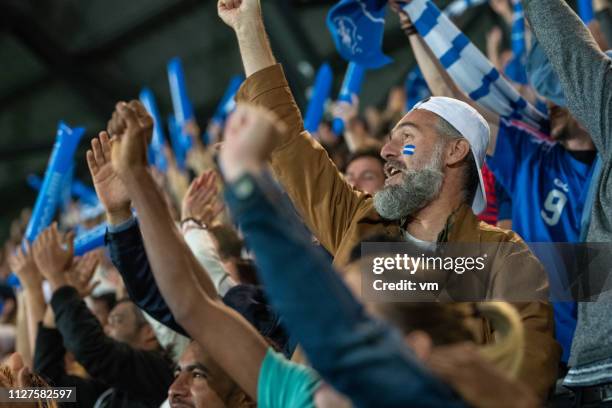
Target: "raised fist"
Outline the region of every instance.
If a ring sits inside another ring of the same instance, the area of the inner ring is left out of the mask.
[[[285,127],[272,112],[257,106],[249,105],[238,105],[237,110],[228,118],[224,134],[224,142],[219,156],[221,168],[225,177],[230,181],[235,180],[244,172],[260,167],[266,160],[276,140],[281,137],[284,132]]]
[[[247,24],[261,21],[261,15],[260,0],[218,0],[217,4],[219,17],[229,26],[236,30]]]
[[[137,169],[141,169],[147,167],[147,146],[152,136],[153,124],[153,120],[144,107],[139,101],[134,100],[128,103],[124,102],[117,103],[115,111],[107,126],[108,132],[112,137],[111,152],[111,159],[113,168],[119,177],[122,178]]]

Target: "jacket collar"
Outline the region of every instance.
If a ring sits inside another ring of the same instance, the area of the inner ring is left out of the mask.
[[[463,203],[450,214],[442,231],[438,234],[437,241],[439,243],[452,242],[480,242],[480,234],[479,221],[469,205]],[[407,220],[402,220],[400,225],[404,226]],[[406,230],[401,227],[402,232]]]

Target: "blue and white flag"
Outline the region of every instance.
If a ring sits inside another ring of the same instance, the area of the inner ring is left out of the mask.
[[[455,0],[447,6],[443,11],[445,15],[452,18],[457,17],[463,14],[468,9],[472,7],[478,6],[489,1],[487,0]]]
[[[327,18],[327,26],[330,31],[338,52],[347,61],[357,63],[366,68],[376,69],[393,61],[381,51],[384,30],[386,0],[342,0],[330,9]]]
[[[511,45],[513,56],[509,63],[506,66],[504,70],[507,77],[517,83],[524,85],[529,84],[525,67],[526,61],[525,25],[525,22],[523,8],[520,0],[512,0],[513,6],[513,17],[511,37]]]
[[[415,145],[405,145],[403,148],[403,154],[406,155],[413,155],[415,151]]]
[[[430,0],[413,0],[407,5],[403,6],[403,10],[408,13],[415,27],[457,85],[473,99],[488,109],[502,116],[523,121],[539,129],[546,129],[547,118],[539,111],[525,100],[478,49]]]

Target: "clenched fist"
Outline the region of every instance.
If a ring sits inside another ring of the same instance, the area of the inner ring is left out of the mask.
[[[218,15],[225,23],[236,31],[247,24],[261,21],[261,15],[260,0],[218,0],[217,6],[218,8]]]
[[[225,177],[229,181],[234,181],[245,172],[259,168],[267,159],[274,145],[285,131],[285,126],[273,113],[263,108],[251,105],[238,105],[237,110],[228,118],[224,134],[224,142],[219,156],[221,168]]]
[[[152,136],[153,124],[153,120],[144,107],[139,101],[134,100],[128,103],[124,102],[118,103],[110,121],[108,122],[107,129],[112,138],[111,153],[111,160],[113,168],[120,178],[129,177],[135,170],[144,169],[147,165],[147,146]]]

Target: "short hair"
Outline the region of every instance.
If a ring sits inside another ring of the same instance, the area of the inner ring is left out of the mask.
[[[384,167],[385,162],[381,155],[380,156],[380,151],[374,148],[364,148],[366,149],[361,149],[349,155],[343,170],[343,172],[346,172],[349,166],[352,162],[361,158],[372,158],[376,160]]]
[[[241,257],[244,244],[236,231],[233,227],[226,225],[219,225],[208,228],[210,232],[214,237],[218,244],[218,253],[221,260],[225,260],[233,258],[239,258]]]
[[[108,292],[98,295],[92,295],[91,298],[94,301],[98,301],[104,303],[109,311],[110,311],[115,307],[117,303],[116,294],[113,292]]]
[[[464,161],[466,166],[464,170],[464,201],[469,204],[473,201],[480,181],[476,159],[470,146],[470,150],[464,159]],[[466,139],[458,130],[442,117],[438,116],[438,120],[436,124],[436,129],[439,135],[441,135],[446,142],[458,139]]]

